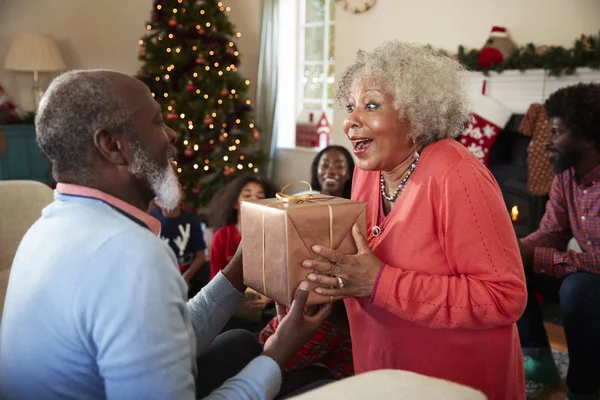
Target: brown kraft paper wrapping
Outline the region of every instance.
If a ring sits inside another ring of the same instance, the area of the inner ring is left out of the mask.
[[[301,266],[302,261],[309,259],[324,259],[312,252],[311,247],[316,244],[335,249],[344,254],[356,254],[357,250],[352,234],[352,226],[356,224],[362,234],[366,237],[366,203],[324,195],[316,195],[309,199],[297,202],[274,199],[266,199],[243,202],[241,208],[244,284],[283,305],[290,306],[297,286],[311,271]],[[321,304],[331,302],[330,297],[317,294],[313,291],[314,285],[310,283],[308,305]]]

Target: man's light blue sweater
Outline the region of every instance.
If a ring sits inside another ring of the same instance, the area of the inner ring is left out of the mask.
[[[219,332],[244,297],[220,274],[192,300],[187,303],[187,288],[178,270],[173,253],[142,223],[126,213],[98,199],[65,195],[55,192],[55,201],[44,210],[42,216],[23,237],[13,264],[0,331],[0,399],[195,399],[196,354],[202,354]],[[281,377],[279,369],[272,359],[262,356],[254,360],[239,374],[208,397],[216,399],[270,399],[278,393]]]

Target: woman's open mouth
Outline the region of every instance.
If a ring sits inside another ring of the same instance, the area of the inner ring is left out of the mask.
[[[358,138],[356,139],[351,139],[354,154],[358,156],[363,155],[368,149],[373,141],[372,139],[364,138]]]

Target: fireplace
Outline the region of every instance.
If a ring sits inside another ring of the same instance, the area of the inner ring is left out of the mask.
[[[506,181],[501,187],[502,192],[507,210],[512,221],[517,237],[521,238],[536,230],[539,224],[535,211],[535,205],[532,197],[526,189],[526,184],[513,181]]]
[[[500,132],[496,141],[490,151],[490,170],[498,182],[503,195],[507,211],[512,221],[517,237],[521,238],[536,230],[545,210],[547,196],[537,196],[530,193],[527,188],[527,150],[529,143],[529,138],[519,133],[518,128],[524,115],[514,114],[504,130]]]

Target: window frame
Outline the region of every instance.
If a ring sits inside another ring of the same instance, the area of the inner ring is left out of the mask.
[[[335,0],[324,0],[324,17],[322,21],[314,22],[306,22],[306,16],[307,0],[302,0],[297,3],[299,3],[298,18],[299,44],[297,60],[297,86],[296,111],[298,116],[303,111],[305,103],[315,104],[315,109],[321,109],[329,113],[333,113],[333,99],[328,99],[328,85],[327,80],[330,66],[335,66],[335,55],[330,55],[330,35],[331,27],[335,28],[335,17],[333,20],[330,12],[332,3],[335,8]],[[308,98],[304,96],[304,76],[305,66],[322,66],[325,79],[322,84],[321,93],[320,98]],[[305,60],[306,38],[306,29],[322,27],[324,31],[323,44],[324,42],[322,58],[317,61],[312,60],[310,61]]]

